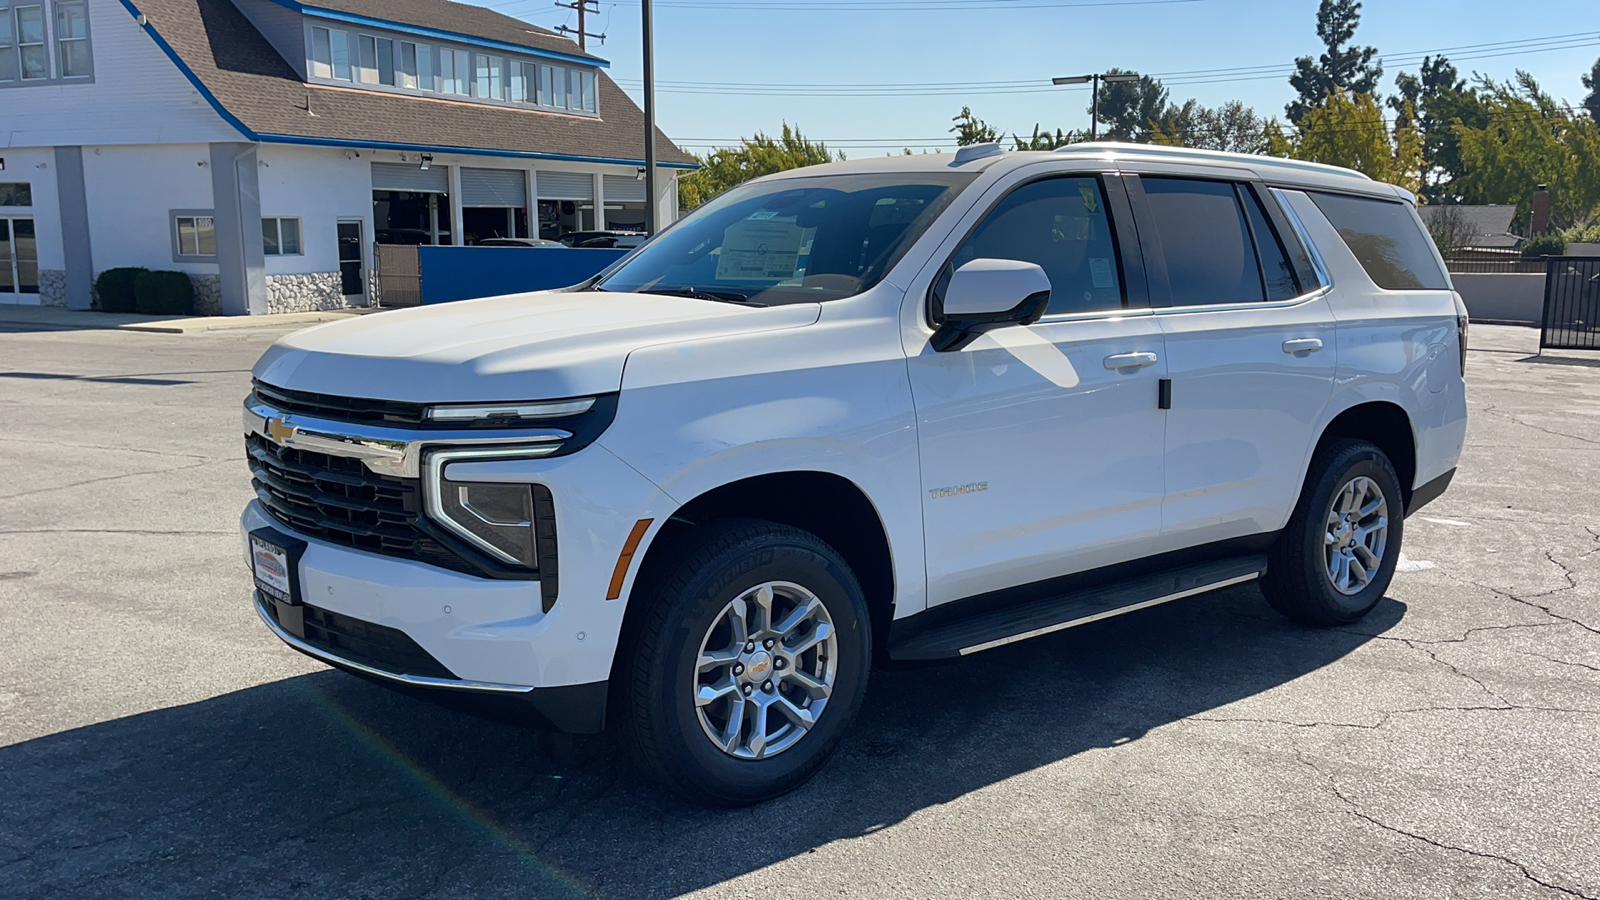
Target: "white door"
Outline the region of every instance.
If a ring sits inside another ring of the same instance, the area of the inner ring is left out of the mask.
[[[32,217],[0,217],[0,303],[12,303],[39,304],[39,294],[38,270],[34,223]]]
[[[1156,316],[1164,332],[1172,398],[1167,418],[1163,528],[1172,546],[1188,546],[1273,531],[1283,526],[1298,497],[1320,414],[1332,393],[1336,351],[1332,314],[1307,266],[1294,264],[1304,254],[1288,234],[1294,254],[1288,253],[1261,195],[1247,183],[1149,176],[1130,180],[1130,189],[1144,201],[1136,206],[1153,284],[1164,278],[1168,291],[1153,287]]]
[[[1052,281],[1048,314],[1035,325],[994,328],[963,349],[941,353],[924,346],[909,362],[920,440],[929,606],[1142,556],[1159,535],[1164,422],[1158,406],[1158,380],[1165,375],[1163,336],[1148,308],[1129,308],[1116,231],[1131,224],[1108,215],[1106,186],[1095,176],[1056,176],[1020,185],[988,211],[946,264],[934,295],[953,269],[974,258],[1016,259],[1040,264]]]

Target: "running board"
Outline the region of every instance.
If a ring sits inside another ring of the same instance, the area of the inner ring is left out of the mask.
[[[892,643],[888,653],[892,659],[919,660],[959,657],[1257,579],[1266,570],[1266,555],[1250,555],[1178,568],[1016,605],[984,610],[964,618],[924,630]]]

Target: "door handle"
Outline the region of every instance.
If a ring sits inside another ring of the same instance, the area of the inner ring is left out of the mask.
[[[1317,338],[1289,339],[1282,344],[1283,352],[1296,355],[1307,354],[1320,350],[1323,346],[1322,340]]]
[[[1159,361],[1156,353],[1145,351],[1137,351],[1116,354],[1106,357],[1104,361],[1105,368],[1109,370],[1136,369],[1154,365]]]

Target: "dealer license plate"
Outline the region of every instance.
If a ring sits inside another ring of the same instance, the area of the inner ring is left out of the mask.
[[[286,604],[298,604],[299,600],[294,594],[290,555],[288,550],[251,533],[251,561],[256,587],[265,595]]]

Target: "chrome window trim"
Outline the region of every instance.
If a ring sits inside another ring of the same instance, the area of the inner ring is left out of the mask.
[[[416,686],[453,689],[474,692],[505,694],[525,694],[533,691],[532,686],[524,686],[461,680],[443,679],[397,673],[356,662],[313,646],[295,637],[273,621],[264,608],[259,590],[256,594],[256,610],[260,618],[277,637],[292,648],[314,658],[387,680]]]
[[[1326,289],[1333,287],[1333,282],[1317,247],[1310,237],[1296,210],[1284,195],[1284,190],[1275,187],[1269,189],[1309,256],[1322,288]]]
[[[420,478],[425,449],[453,445],[527,445],[521,449],[540,451],[531,455],[548,455],[557,451],[560,443],[574,437],[570,431],[553,428],[416,432],[412,430],[335,421],[281,411],[258,400],[246,400],[243,410],[243,426],[245,434],[256,434],[281,445],[329,455],[360,460],[374,473],[404,478]],[[516,453],[517,447],[509,446],[500,453]]]
[[[1329,291],[1329,287],[1319,287],[1294,298],[1278,301],[1252,301],[1224,304],[1196,304],[1183,306],[1161,307],[1154,310],[1155,314],[1160,315],[1214,311],[1233,311],[1288,308],[1315,301],[1321,298]]]
[[[1068,313],[1046,314],[1034,325],[1061,322],[1091,321],[1148,316],[1155,311],[1149,307],[1116,308],[1114,309]]]
[[[483,448],[452,450],[434,450],[425,454],[422,488],[425,516],[449,529],[454,534],[498,560],[522,568],[526,567],[522,561],[489,543],[452,519],[446,514],[441,501],[441,488],[445,468],[448,464],[465,460],[487,461],[536,458],[549,455],[559,448],[558,443],[544,446],[513,448]]]

